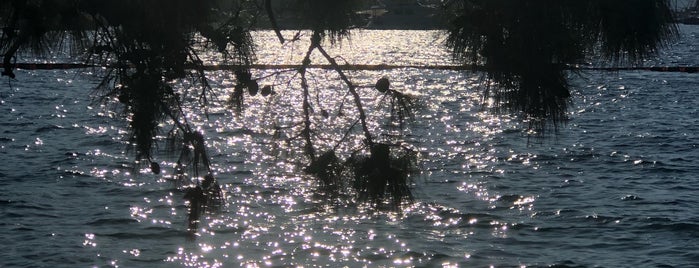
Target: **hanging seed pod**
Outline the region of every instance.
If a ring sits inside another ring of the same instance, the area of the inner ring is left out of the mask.
[[[155,162],[151,162],[150,166],[151,172],[157,175],[158,174],[160,174],[161,170],[161,168],[159,164]]]
[[[251,80],[248,84],[248,89],[250,96],[256,96],[259,90],[259,85],[256,80]]]
[[[375,86],[375,87],[379,92],[384,93],[388,91],[390,87],[390,82],[388,78],[386,77],[382,77],[382,78],[378,80]]]
[[[268,85],[264,86],[261,90],[261,92],[260,92],[262,96],[266,97],[272,94],[272,87]]]

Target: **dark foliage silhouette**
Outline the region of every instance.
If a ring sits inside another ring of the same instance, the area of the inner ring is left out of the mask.
[[[570,67],[588,62],[594,57],[602,57],[615,64],[623,62],[637,63],[656,52],[677,34],[669,1],[645,0],[610,1],[599,0],[581,1],[534,0],[528,1],[489,0],[456,0],[447,7],[451,14],[448,32],[448,44],[456,58],[470,64],[479,66],[496,85],[487,89],[486,97],[494,97],[499,108],[508,111],[520,112],[526,116],[532,126],[541,131],[547,122],[552,122],[554,127],[565,120],[570,94],[565,73]]]

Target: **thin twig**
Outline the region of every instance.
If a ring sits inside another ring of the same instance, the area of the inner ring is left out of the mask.
[[[349,79],[337,63],[335,59],[328,54],[324,49],[318,42],[316,47],[321,54],[322,54],[335,70],[343,81],[347,84],[350,93],[353,97],[357,108],[359,113],[359,117],[365,137],[367,144],[373,145],[373,139],[368,127],[366,120],[366,114],[363,108],[360,96],[356,91],[356,87]]]
[[[303,90],[303,101],[304,123],[304,129],[302,133],[306,142],[306,152],[313,162],[315,159],[315,154],[313,144],[311,138],[311,125],[310,114],[311,106],[309,100],[309,89],[306,76],[306,70],[307,66],[311,63],[310,57],[313,51],[319,46],[317,42],[312,41],[304,58],[302,67],[298,70],[301,76],[301,86]]]

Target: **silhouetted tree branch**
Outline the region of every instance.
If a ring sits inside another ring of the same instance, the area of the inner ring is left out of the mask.
[[[275,33],[281,44],[285,44],[285,40],[282,34],[276,18],[273,11],[272,6],[271,0],[264,0],[265,2],[265,8],[266,12],[271,24],[272,29]]]

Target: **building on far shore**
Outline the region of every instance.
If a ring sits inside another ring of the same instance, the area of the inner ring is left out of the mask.
[[[438,29],[443,28],[442,20],[440,20],[438,7],[429,3],[431,1],[405,0],[377,0],[375,5],[368,9],[358,13],[366,17],[367,24],[361,28],[374,29],[412,29],[421,30]]]

